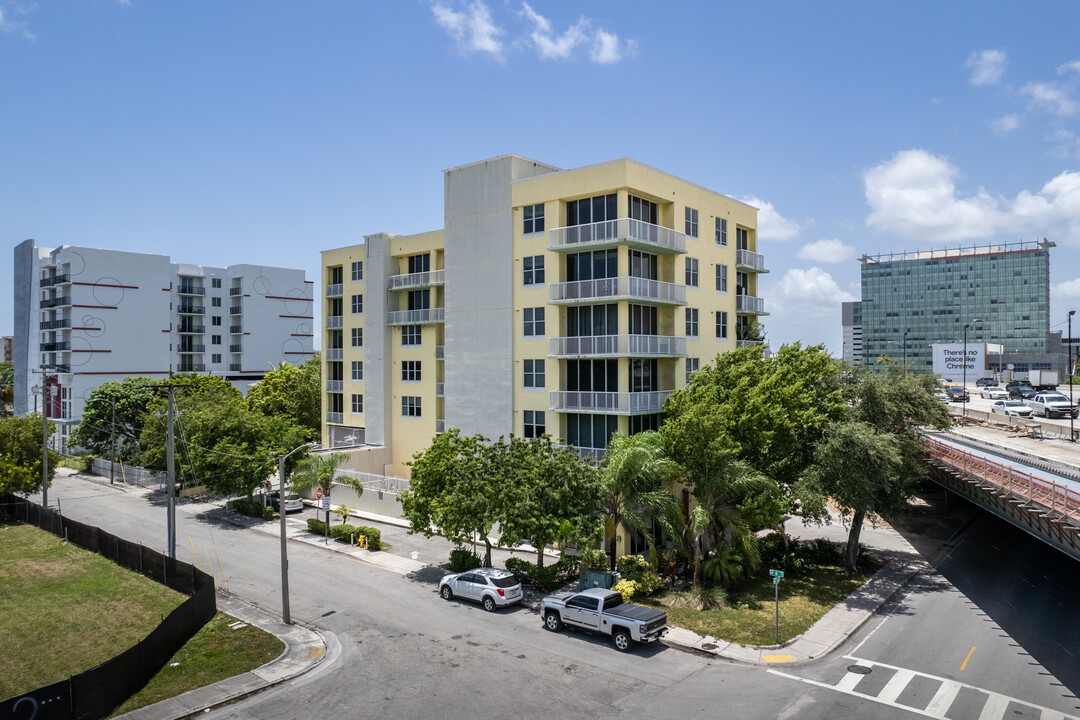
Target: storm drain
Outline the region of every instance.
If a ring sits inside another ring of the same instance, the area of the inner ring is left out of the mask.
[[[704,643],[700,646],[702,650],[710,651],[714,651],[718,649],[718,645],[711,643]]]
[[[847,667],[847,671],[852,673],[865,675],[871,673],[872,668],[866,666],[858,665],[852,665]]]

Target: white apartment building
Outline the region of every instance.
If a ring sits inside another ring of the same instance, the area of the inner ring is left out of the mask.
[[[167,256],[70,246],[43,248],[28,239],[14,248],[14,328],[15,414],[40,411],[42,378],[43,365],[51,397],[49,413],[59,427],[55,440],[62,449],[72,427],[78,423],[85,400],[98,385],[135,375],[166,379],[172,372],[212,373],[226,378],[243,391],[266,374],[272,364],[304,362],[313,355],[313,282],[306,280],[302,270],[240,264],[221,268],[175,263]]]

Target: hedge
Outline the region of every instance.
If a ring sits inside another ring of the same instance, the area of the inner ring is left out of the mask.
[[[345,542],[355,541],[359,542],[361,535],[365,538],[368,550],[377,551],[384,549],[381,540],[381,531],[377,528],[345,524],[339,525],[330,525],[328,534],[332,538]],[[327,534],[326,522],[310,517],[307,521],[309,532],[321,535]]]
[[[264,506],[262,502],[239,499],[232,501],[231,505],[233,509],[245,515],[266,520],[273,520],[274,509],[270,506]]]

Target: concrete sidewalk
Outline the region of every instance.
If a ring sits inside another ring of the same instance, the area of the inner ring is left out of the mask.
[[[275,616],[234,596],[218,593],[217,604],[219,610],[275,635],[286,644],[286,648],[278,658],[256,669],[125,714],[120,717],[130,720],[177,720],[239,699],[296,677],[312,669],[322,661],[326,654],[326,643],[319,633],[301,625],[285,625]]]

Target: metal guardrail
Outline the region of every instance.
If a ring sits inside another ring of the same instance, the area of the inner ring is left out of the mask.
[[[749,269],[759,272],[765,272],[764,257],[762,254],[739,248],[736,252],[736,265],[738,269]]]
[[[335,329],[343,327],[343,316],[337,315],[339,316],[327,316],[326,321],[326,327],[329,329]]]
[[[328,348],[324,350],[325,359],[329,361],[339,361],[343,359],[343,348]]]
[[[349,470],[339,470],[335,473],[335,477],[346,476],[360,481],[365,490],[371,490],[390,493],[399,493],[412,487],[409,479],[395,476],[388,476]]]
[[[417,288],[437,286],[445,284],[445,270],[428,271],[396,275],[388,277],[388,290],[392,291],[410,288]]]
[[[583,245],[604,246],[626,242],[651,247],[653,251],[686,252],[686,235],[676,230],[629,218],[619,219],[553,229],[549,231],[549,249],[553,251],[567,251]]]
[[[550,391],[549,396],[549,406],[552,411],[571,411],[600,412],[621,414],[655,412],[661,412],[665,401],[673,390],[645,392],[604,392],[582,391]]]
[[[343,381],[339,380],[327,380],[327,392],[343,392]]]
[[[326,297],[338,297],[342,296],[343,292],[343,284],[339,283],[327,285],[326,290]]]
[[[549,302],[560,303],[598,299],[631,299],[670,304],[686,304],[686,286],[677,284],[630,276],[617,276],[617,277],[554,283],[549,286]]]
[[[328,412],[326,416],[326,421],[329,423],[339,424],[343,423],[343,413],[332,412]]]
[[[178,334],[204,334],[205,330],[205,326],[199,325],[183,325],[182,323],[178,329]]]
[[[632,356],[682,357],[686,355],[686,338],[674,336],[652,335],[626,335],[586,336],[557,337],[549,339],[549,357]]]
[[[413,310],[395,311],[388,312],[387,319],[387,325],[418,324],[444,323],[444,308],[434,308]]]
[[[178,294],[183,295],[196,295],[200,296],[205,295],[205,288],[196,286],[184,285],[180,285],[178,288]]]
[[[759,297],[747,295],[736,295],[736,311],[741,313],[760,314],[765,313],[764,303],[764,299]]]

